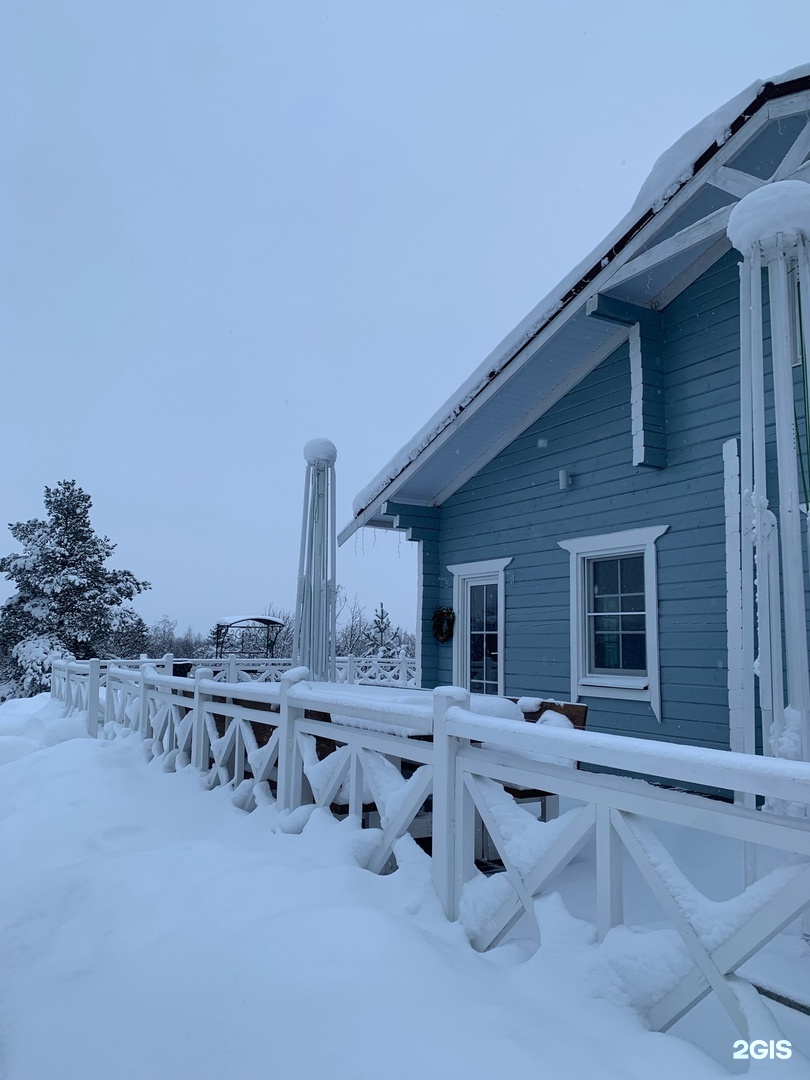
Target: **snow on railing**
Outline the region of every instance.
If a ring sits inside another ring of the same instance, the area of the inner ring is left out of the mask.
[[[195,670],[201,667],[212,670],[217,681],[228,682],[278,682],[284,672],[292,667],[293,661],[288,658],[265,658],[247,659],[231,656],[224,658],[179,658],[167,653],[163,658],[153,659],[143,656],[138,659],[113,659],[97,661],[102,681],[109,666],[136,671],[145,666],[157,666],[167,674],[179,668],[185,674],[192,677]],[[337,682],[342,683],[364,685],[381,685],[416,688],[417,684],[417,669],[416,658],[407,655],[402,648],[396,658],[351,655],[336,658]],[[84,663],[83,670],[90,661],[80,662],[55,661],[52,670],[52,695],[54,686],[64,684],[68,664]]]
[[[374,873],[393,867],[404,835],[431,839],[433,882],[449,918],[461,922],[475,948],[488,949],[503,940],[520,921],[540,938],[535,901],[593,837],[596,851],[595,902],[597,939],[601,941],[624,922],[622,895],[626,861],[642,875],[680,938],[679,953],[661,956],[655,996],[640,1003],[654,1029],[665,1030],[713,990],[744,1038],[748,1038],[748,1014],[736,972],[757,950],[810,907],[810,764],[526,722],[514,703],[471,696],[455,687],[426,691],[312,682],[306,669],[287,669],[272,681],[221,680],[213,666],[195,668],[193,679],[173,675],[170,656],[159,664],[143,663],[137,668],[97,661],[55,664],[51,692],[73,711],[89,710],[89,728],[107,737],[138,732],[166,770],[192,766],[205,775],[209,786],[229,786],[236,804],[247,811],[266,803],[282,814],[285,831],[300,829],[315,806],[350,815],[378,832],[365,864]],[[777,852],[782,861],[734,898],[710,901],[688,880],[649,823],[669,823]],[[636,778],[640,774],[671,784],[698,785],[763,797],[783,813],[713,799]],[[504,871],[486,876],[475,865],[486,841]],[[559,797],[566,798],[566,811],[558,817]],[[631,1001],[639,988],[626,986]]]

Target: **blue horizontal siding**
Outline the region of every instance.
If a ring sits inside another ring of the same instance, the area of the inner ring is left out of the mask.
[[[506,593],[505,690],[511,696],[527,693],[566,698],[570,696],[569,615],[569,554],[557,546],[560,539],[606,533],[654,524],[670,525],[658,542],[659,624],[663,719],[659,725],[647,703],[586,697],[590,728],[713,746],[728,746],[722,442],[739,434],[739,280],[736,255],[730,253],[661,312],[666,403],[667,468],[657,470],[633,468],[630,422],[630,373],[628,347],[621,347],[440,507],[437,587],[426,597],[423,624],[423,678],[426,686],[452,682],[452,644],[439,645],[425,630],[436,604],[453,605],[451,564],[512,556]],[[558,470],[566,469],[574,479],[569,491],[559,491]]]

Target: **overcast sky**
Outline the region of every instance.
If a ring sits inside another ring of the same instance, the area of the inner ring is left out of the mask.
[[[94,498],[93,524],[119,545],[114,560],[154,585],[135,605],[149,623],[164,614],[206,631],[218,616],[294,602],[306,440],[323,435],[337,443],[338,526],[350,520],[352,498],[516,323],[607,233],[628,208],[656,157],[699,119],[754,81],[810,60],[810,4],[805,0],[682,0],[678,3],[564,0],[5,0],[0,7],[0,523],[41,516],[43,487],[74,477]],[[337,579],[373,607],[380,599],[407,628],[415,626],[416,570],[412,544],[368,529],[340,549]],[[4,529],[0,555],[15,547]]]

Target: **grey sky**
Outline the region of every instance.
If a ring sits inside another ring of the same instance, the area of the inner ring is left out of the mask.
[[[303,444],[322,435],[337,443],[338,525],[348,522],[352,498],[526,312],[604,236],[626,210],[657,155],[711,110],[755,80],[810,60],[810,4],[805,1],[576,2],[245,0],[7,0],[0,11],[0,341],[1,354],[0,523],[41,515],[43,486],[73,477],[93,496],[95,527],[118,543],[116,561],[154,584],[136,605],[148,622],[166,613],[203,631],[222,613],[293,604],[304,471]],[[338,580],[373,607],[381,598],[402,625],[415,625],[415,559],[406,540],[365,532],[340,550]],[[13,549],[11,536],[2,531],[0,554]]]

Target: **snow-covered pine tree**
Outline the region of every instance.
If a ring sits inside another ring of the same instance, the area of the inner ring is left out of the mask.
[[[116,549],[108,538],[97,536],[90,522],[91,498],[73,481],[64,480],[45,491],[46,520],[35,519],[10,525],[11,534],[23,550],[0,558],[0,571],[16,585],[17,591],[0,609],[0,662],[4,667],[3,676],[14,683],[18,695],[29,696],[49,688],[51,663],[55,658],[71,656],[81,660],[106,653],[113,631],[121,625],[121,605],[150,586],[126,570],[110,570],[103,565]]]
[[[365,654],[387,658],[395,657],[398,653],[400,643],[396,632],[392,631],[389,615],[381,601],[379,607],[375,611],[371,625],[367,633],[366,640]]]
[[[107,658],[134,659],[147,652],[149,647],[149,628],[143,618],[128,605],[124,605],[115,612],[112,617],[109,637],[105,643],[102,655]]]

